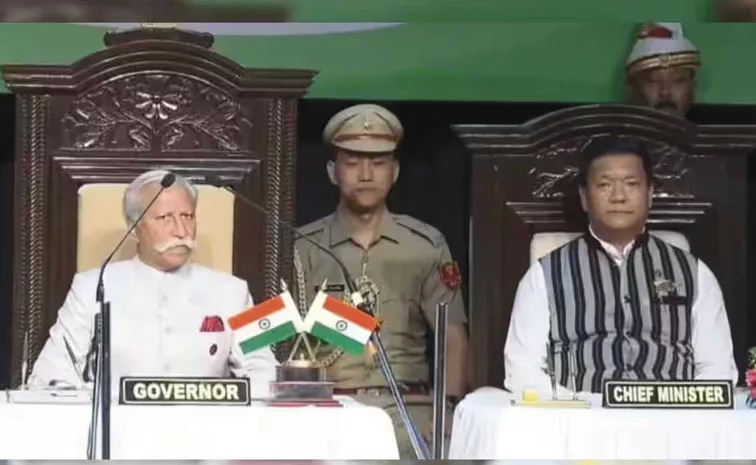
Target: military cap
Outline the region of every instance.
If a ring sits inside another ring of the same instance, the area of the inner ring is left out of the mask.
[[[683,34],[682,25],[678,23],[650,23],[642,26],[634,46],[626,62],[626,71],[630,75],[649,69],[676,67],[687,67],[696,70],[700,65],[700,54],[698,50]]]
[[[393,152],[403,136],[403,127],[398,118],[390,111],[378,105],[372,104],[359,104],[345,109],[339,112],[330,119],[323,132],[323,138],[326,143],[342,149],[359,152]]]

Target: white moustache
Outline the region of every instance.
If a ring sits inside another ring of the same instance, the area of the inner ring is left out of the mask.
[[[172,249],[180,247],[184,247],[192,251],[196,246],[196,242],[190,238],[185,238],[183,239],[176,239],[169,241],[163,243],[156,246],[155,249],[158,253],[164,253]]]

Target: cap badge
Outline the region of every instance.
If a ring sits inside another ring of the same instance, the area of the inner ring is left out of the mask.
[[[660,67],[665,68],[667,68],[671,66],[672,62],[672,57],[668,54],[664,54],[660,56],[659,57],[660,63]]]

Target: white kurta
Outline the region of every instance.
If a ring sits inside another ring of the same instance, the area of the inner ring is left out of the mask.
[[[525,389],[532,389],[543,392],[550,392],[550,381],[545,368],[550,327],[550,312],[546,280],[540,262],[535,262],[522,279],[517,290],[504,351],[505,369],[505,387],[513,392],[520,392]],[[691,312],[692,347],[694,355],[694,379],[711,380],[731,380],[736,384],[738,373],[734,360],[730,329],[721,290],[713,273],[703,262],[698,260],[697,289]],[[627,259],[632,248],[632,242],[621,251],[590,232],[619,267]],[[565,386],[557,386],[560,395],[570,395],[570,391]]]
[[[233,276],[191,263],[172,273],[163,273],[135,259],[112,263],[106,269],[104,279],[106,299],[111,303],[111,373],[114,391],[118,386],[120,378],[126,376],[190,376],[215,377],[228,376],[230,372],[239,377],[247,376],[251,379],[253,397],[267,397],[269,382],[275,379],[276,358],[268,347],[245,356],[241,354],[226,323],[227,318],[251,306],[252,302],[246,282]],[[100,310],[96,300],[96,286],[99,268],[76,274],[69,292],[47,341],[34,366],[29,382],[30,388],[47,388],[53,382],[63,382],[82,387],[82,376],[94,329],[94,316]],[[205,317],[219,316],[224,322],[223,331],[211,332],[200,331]],[[66,347],[66,340],[73,354],[74,362]]]

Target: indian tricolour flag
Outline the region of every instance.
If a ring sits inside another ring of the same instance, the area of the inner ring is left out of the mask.
[[[371,334],[376,328],[378,324],[373,317],[322,292],[318,292],[312,304],[304,321],[304,327],[306,331],[339,347],[346,352],[358,355],[363,353]]]
[[[287,291],[229,318],[228,323],[234,334],[242,353],[245,354],[274,344],[290,337],[304,330],[303,321],[289,292]]]

